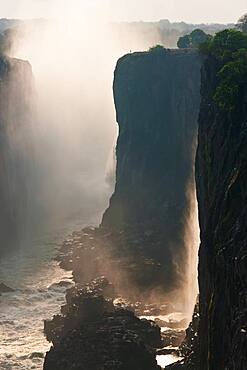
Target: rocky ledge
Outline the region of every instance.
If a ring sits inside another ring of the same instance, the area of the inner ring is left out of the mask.
[[[95,280],[88,284],[77,286],[68,290],[66,296],[66,305],[62,307],[61,314],[56,316],[50,321],[45,321],[45,332],[47,339],[53,343],[51,350],[47,353],[44,365],[44,370],[69,370],[73,369],[77,370],[135,370],[139,369],[146,370],[156,370],[160,369],[155,359],[156,353],[155,349],[163,346],[160,329],[155,323],[145,319],[139,320],[132,311],[119,307],[113,305],[114,288],[105,278],[95,279]]]

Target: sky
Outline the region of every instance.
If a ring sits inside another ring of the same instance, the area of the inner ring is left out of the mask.
[[[70,7],[74,8],[79,14],[87,9],[93,12],[96,10],[107,16],[110,20],[117,21],[151,21],[163,19],[168,19],[171,21],[184,21],[192,23],[209,23],[214,22],[225,23],[236,22],[241,15],[247,12],[247,0],[209,0],[205,1],[195,0],[0,0],[0,18],[6,17],[9,18],[41,18],[56,17],[57,14],[65,14],[64,10]]]

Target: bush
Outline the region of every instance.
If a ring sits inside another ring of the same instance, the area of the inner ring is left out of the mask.
[[[165,50],[164,46],[163,46],[159,44],[156,44],[158,45],[149,48],[149,52],[157,52],[155,53],[163,52]]]

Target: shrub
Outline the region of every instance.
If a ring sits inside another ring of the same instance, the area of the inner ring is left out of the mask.
[[[157,52],[155,53],[163,52],[165,50],[164,46],[163,46],[159,44],[158,44],[154,46],[149,48],[149,52]]]

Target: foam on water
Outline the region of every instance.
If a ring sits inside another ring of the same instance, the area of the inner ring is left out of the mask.
[[[61,234],[60,239],[48,236],[42,241],[36,241],[32,248],[22,248],[14,254],[4,258],[0,262],[0,281],[15,289],[14,293],[3,294],[0,298],[0,370],[17,370],[42,369],[45,353],[50,347],[50,343],[47,342],[43,333],[44,319],[48,319],[60,311],[60,306],[65,302],[65,291],[69,284],[72,284],[71,273],[61,269],[53,259],[60,244],[63,238],[63,234]],[[56,285],[61,281],[67,282],[64,286]]]

